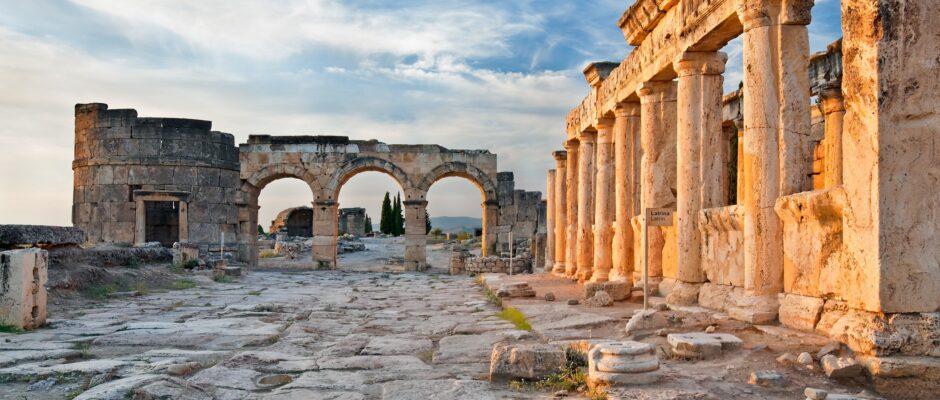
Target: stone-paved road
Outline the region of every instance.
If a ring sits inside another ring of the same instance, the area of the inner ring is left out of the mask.
[[[485,381],[492,344],[500,339],[530,335],[493,316],[496,309],[485,301],[471,278],[421,273],[394,274],[332,271],[273,272],[255,271],[233,283],[216,283],[204,277],[194,277],[196,288],[53,308],[51,327],[20,334],[0,334],[0,398],[54,399],[75,396],[79,399],[125,398],[132,392],[139,398],[243,399],[471,399],[527,397]]]

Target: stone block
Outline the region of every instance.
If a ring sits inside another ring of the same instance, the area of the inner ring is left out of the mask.
[[[611,296],[607,292],[603,291],[596,291],[593,297],[587,299],[585,303],[590,306],[595,307],[607,307],[613,305],[613,300]]]
[[[696,303],[698,299],[702,284],[698,283],[693,283],[680,281],[676,281],[672,288],[671,292],[666,297],[666,302],[671,305],[683,306],[692,305]],[[659,285],[661,291],[665,281]]]
[[[765,324],[773,322],[777,316],[779,305],[778,299],[775,295],[755,296],[747,294],[743,288],[735,287],[732,291],[729,297],[728,306],[726,310],[730,317],[753,324]]]
[[[778,297],[780,303],[779,312],[779,321],[785,326],[800,330],[811,332],[813,331],[820,318],[825,301],[820,298],[796,295],[797,294],[779,294]]]
[[[723,333],[707,333],[693,332],[695,333],[673,334],[669,334],[667,337],[671,352],[677,356],[700,359],[713,359],[719,357],[724,351],[728,351],[740,348],[742,341],[734,335]]]
[[[603,342],[595,345],[588,351],[588,385],[593,388],[626,385],[638,385],[654,383],[660,379],[659,361],[654,348],[651,344],[632,341],[622,342]]]
[[[733,286],[710,283],[704,283],[700,289],[698,299],[699,305],[708,308],[723,311],[727,310],[728,305],[728,300],[734,287]]]
[[[497,291],[497,297],[533,297],[536,295],[535,291],[531,288],[527,282],[520,282],[516,283],[502,284]]]
[[[754,371],[749,375],[748,384],[767,387],[780,387],[789,385],[789,380],[782,374],[776,371],[768,370]]]
[[[54,246],[76,244],[80,244],[84,242],[84,233],[80,228],[73,227],[45,226],[41,225],[0,225],[0,246],[33,245],[47,245]]]
[[[490,365],[490,381],[496,381],[518,379],[538,380],[559,371],[566,364],[566,355],[561,347],[545,344],[534,343],[530,344],[506,344],[498,343],[493,346]]]
[[[32,329],[42,326],[46,320],[46,310],[47,295],[45,286],[47,281],[48,254],[45,250],[32,248],[0,252],[0,324],[13,326],[19,329]]]
[[[828,377],[833,378],[849,378],[861,375],[864,368],[861,364],[857,363],[855,359],[851,357],[838,357],[830,354],[825,356],[820,360],[820,364]]]
[[[595,293],[599,291],[604,291],[615,301],[623,301],[629,299],[631,294],[632,286],[630,282],[622,281],[610,281],[606,282],[589,282],[584,285],[584,298],[587,299],[594,297]]]

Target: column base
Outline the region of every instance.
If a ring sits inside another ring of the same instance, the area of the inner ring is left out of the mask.
[[[766,295],[753,295],[747,294],[743,288],[735,287],[728,298],[728,306],[726,310],[730,317],[735,319],[753,324],[766,324],[771,323],[776,320],[778,314],[779,302],[776,294]]]
[[[663,282],[664,278],[660,276],[652,276],[648,277],[650,288],[649,290],[651,294],[658,294],[660,285]],[[644,288],[644,279],[641,271],[634,274],[634,286],[638,288]]]
[[[671,291],[666,297],[666,304],[678,306],[688,306],[697,304],[700,291],[702,287],[702,283],[698,283],[679,281],[675,281]],[[665,280],[660,286],[660,290],[661,292],[664,284],[665,284]]]
[[[563,262],[555,262],[555,263],[551,272],[553,275],[560,276],[565,276],[565,263]]]

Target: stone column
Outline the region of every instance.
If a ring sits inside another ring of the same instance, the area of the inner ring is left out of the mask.
[[[313,237],[312,254],[313,268],[318,269],[336,269],[336,260],[338,204],[334,201],[328,200],[326,201],[315,201],[312,203],[313,207]]]
[[[640,126],[640,104],[635,102],[619,104],[615,110],[616,121],[613,128],[615,161],[615,216],[612,261],[612,280],[625,280],[632,283],[634,259],[635,255],[633,230],[630,221],[635,215],[635,199],[637,195],[635,188],[636,176],[634,172],[636,150],[635,145],[635,138],[639,136]]]
[[[555,191],[556,169],[551,169],[547,171],[546,192],[546,209],[545,216],[546,230],[545,261],[544,268],[545,272],[552,272],[554,266],[555,242],[554,228],[555,220],[554,210],[555,206]]]
[[[594,186],[595,170],[594,165],[596,132],[583,132],[579,135],[578,166],[578,197],[577,230],[577,279],[582,282],[590,279],[593,271],[593,239],[594,205]]]
[[[744,169],[744,149],[746,137],[744,135],[744,123],[743,118],[734,119],[734,126],[736,130],[737,138],[737,167],[736,186],[735,190],[737,190],[736,202],[739,206],[744,204],[744,193],[747,187],[746,184]]]
[[[825,165],[824,186],[828,188],[841,185],[843,181],[842,133],[845,108],[841,86],[841,81],[821,88],[819,96],[824,116],[824,139]]]
[[[641,216],[646,208],[674,208],[676,204],[676,170],[677,164],[676,141],[676,83],[672,81],[652,81],[641,84],[638,89],[641,107],[641,141],[643,151],[640,182],[641,190]],[[649,271],[651,288],[653,292],[662,280],[663,266],[663,250],[665,246],[665,236],[662,228],[650,226],[648,238]],[[642,282],[642,269],[635,273],[635,282]]]
[[[498,236],[497,235],[497,228],[499,216],[499,206],[497,200],[486,200],[481,205],[483,209],[482,234],[482,255],[485,256],[495,255]]]
[[[579,209],[578,194],[578,186],[579,188],[578,175],[579,143],[577,140],[569,140],[565,145],[567,156],[566,181],[567,213],[566,236],[565,275],[569,277],[575,277],[577,273],[578,263],[577,251],[578,213]]]
[[[937,167],[940,163],[940,76],[936,60],[940,59],[940,28],[937,3],[894,0],[843,0],[843,72],[842,84],[846,110],[842,140],[844,159],[852,161],[843,171],[843,185],[846,195],[843,239],[851,257],[851,279],[846,282],[844,294],[850,307],[876,312],[893,313],[934,312],[940,308],[940,240],[940,218],[935,210],[940,210],[940,198],[937,194]],[[857,328],[860,333],[872,328],[867,323]],[[893,317],[876,315],[864,317],[874,319]]]
[[[727,198],[725,159],[728,152],[722,128],[722,74],[728,57],[722,52],[683,52],[673,63],[678,75],[677,92],[677,244],[679,254],[677,266],[677,286],[667,299],[670,303],[687,305],[697,302],[699,284],[704,282],[701,251],[702,239],[698,226],[699,214],[702,209],[722,206]]]
[[[404,208],[405,226],[405,245],[404,266],[406,271],[420,271],[425,270],[427,266],[426,257],[426,245],[427,241],[426,222],[426,211],[427,201],[421,200],[406,200],[402,202]]]
[[[612,264],[613,222],[616,213],[615,204],[614,148],[612,131],[615,119],[611,118],[603,118],[598,121],[597,131],[596,158],[596,164],[594,180],[595,202],[594,212],[593,273],[589,279],[593,282],[608,282]]]
[[[555,198],[554,210],[549,210],[555,213],[554,232],[549,233],[555,235],[555,264],[552,272],[557,275],[564,275],[565,271],[565,261],[567,244],[566,240],[568,205],[566,188],[567,170],[567,151],[557,151],[552,154],[556,162],[555,189],[554,188]]]
[[[777,301],[776,296],[783,288],[782,224],[774,210],[774,205],[778,197],[802,191],[808,188],[811,159],[805,145],[810,132],[810,91],[808,79],[808,36],[806,26],[810,21],[811,0],[788,0],[781,3],[762,0],[746,0],[739,6],[738,15],[744,26],[744,91],[743,108],[745,137],[744,156],[745,189],[744,194],[744,229],[745,291],[748,297],[746,313],[731,316],[754,323],[763,323],[775,319]]]

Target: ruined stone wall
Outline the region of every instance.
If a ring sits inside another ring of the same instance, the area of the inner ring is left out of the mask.
[[[311,207],[293,207],[281,211],[272,222],[268,232],[273,235],[284,232],[288,236],[299,237],[312,237],[313,212]]]
[[[512,231],[512,240],[515,247],[533,238],[536,234],[539,222],[539,208],[542,201],[540,191],[515,190],[514,174],[510,172],[498,172],[497,177],[497,196],[499,204],[497,246],[497,254],[509,253],[509,232]]]
[[[365,235],[365,222],[366,210],[363,208],[343,208],[339,210],[339,234],[349,234],[357,236],[361,236]]]
[[[186,203],[187,221],[180,221],[181,233],[189,242],[201,245],[205,252],[210,244],[218,246],[223,231],[233,244],[238,221],[234,201],[240,186],[238,156],[232,134],[211,131],[211,121],[165,118],[138,118],[136,109],[110,110],[106,104],[93,103],[75,105],[75,143],[73,213],[73,224],[84,230],[87,240],[93,242],[139,242],[148,240],[140,234],[138,202],[134,191],[153,194],[169,193]]]

